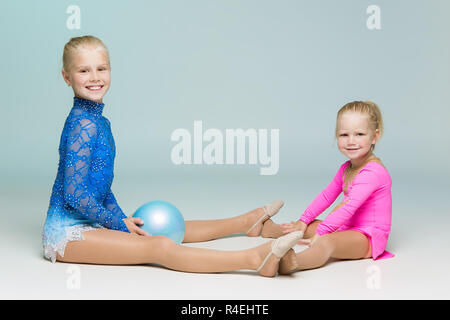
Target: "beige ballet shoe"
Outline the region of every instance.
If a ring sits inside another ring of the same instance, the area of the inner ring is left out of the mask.
[[[271,243],[271,251],[267,255],[261,264],[256,271],[259,272],[264,266],[272,254],[276,257],[281,259],[288,251],[290,249],[296,245],[299,240],[303,237],[303,231],[295,231],[278,238]]]
[[[260,223],[267,217],[273,217],[281,208],[284,204],[284,202],[280,200],[275,200],[277,201],[274,201],[268,205],[264,206],[263,209],[265,214],[258,219],[249,229],[246,233],[247,234]]]

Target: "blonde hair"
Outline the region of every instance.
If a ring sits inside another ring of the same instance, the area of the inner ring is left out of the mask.
[[[109,64],[109,53],[107,48],[103,42],[99,38],[89,35],[84,36],[76,37],[72,38],[65,44],[63,54],[63,69],[69,72],[71,65],[72,59],[77,50],[84,47],[95,46],[99,47],[104,50],[107,56],[108,62]]]
[[[382,136],[384,131],[382,115],[380,109],[376,103],[369,101],[354,101],[344,105],[338,112],[336,120],[336,124],[335,137],[337,137],[338,127],[338,123],[340,116],[347,112],[356,112],[367,116],[368,120],[369,128],[371,130],[375,133],[378,128],[379,132],[379,139]],[[374,150],[376,144],[373,144],[371,150]]]

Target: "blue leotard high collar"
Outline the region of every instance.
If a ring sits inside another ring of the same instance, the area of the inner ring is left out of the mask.
[[[103,109],[105,105],[104,103],[99,103],[91,100],[80,98],[75,96],[74,99],[74,108],[80,108],[84,110],[97,117],[101,116],[102,114]]]

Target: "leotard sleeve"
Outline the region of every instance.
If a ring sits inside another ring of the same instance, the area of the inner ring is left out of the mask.
[[[372,167],[365,167],[356,175],[352,182],[352,184],[348,191],[347,199],[344,201],[342,206],[328,215],[318,226],[316,230],[317,234],[321,235],[333,232],[335,231],[351,218],[356,211],[373,193],[379,187],[379,180],[376,173]]]
[[[342,179],[343,173],[348,163],[346,162],[341,166],[333,179],[329,184],[313,201],[306,209],[299,219],[308,225],[319,215],[331,205],[336,199],[342,191]]]
[[[122,210],[118,204],[116,199],[112,191],[110,189],[105,197],[103,204],[106,209],[110,211],[115,215],[121,216],[123,220],[123,218],[127,218],[127,217]]]
[[[74,121],[68,130],[66,146],[66,154],[64,166],[64,198],[66,202],[88,219],[96,222],[109,229],[130,232],[123,220],[123,215],[116,210],[114,211],[109,210],[94,197],[93,188],[89,182],[89,171],[97,138],[97,126],[94,121],[84,118],[79,118]]]

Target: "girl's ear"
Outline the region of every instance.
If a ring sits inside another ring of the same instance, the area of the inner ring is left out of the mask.
[[[376,144],[374,143],[378,142],[380,135],[380,131],[381,130],[377,129],[375,131],[374,137],[372,141],[372,144]]]
[[[68,85],[69,87],[71,84],[70,78],[67,72],[63,69],[62,71],[62,75],[64,80]]]

